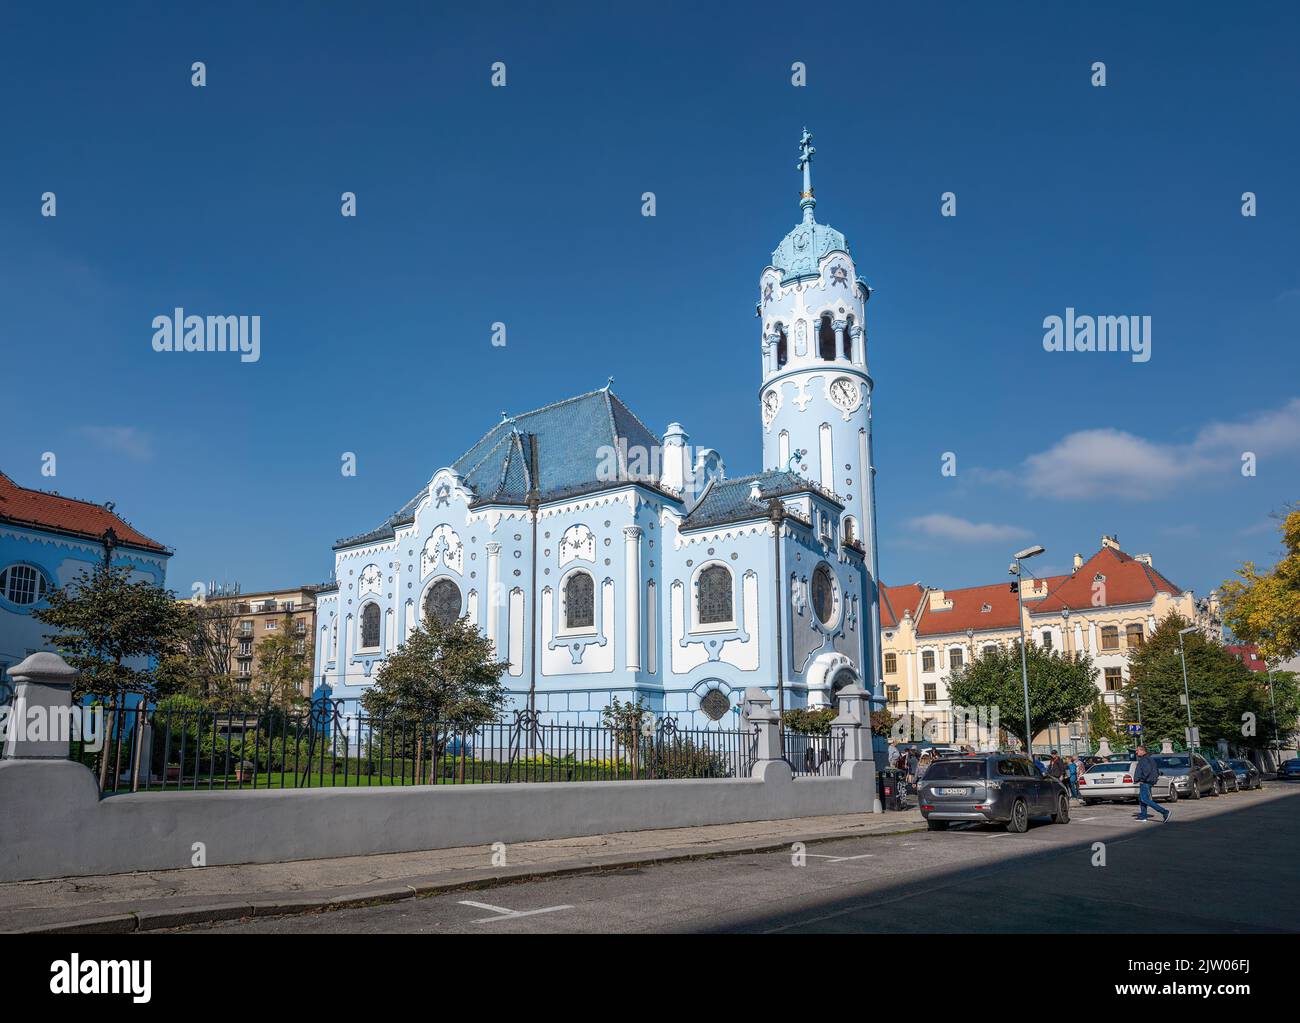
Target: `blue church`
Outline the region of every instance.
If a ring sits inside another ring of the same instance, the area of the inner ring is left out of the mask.
[[[800,144],[801,219],[777,246],[759,279],[761,382],[758,392],[764,471],[732,478],[715,450],[691,447],[684,427],[674,421],[659,437],[608,387],[504,418],[461,456],[432,474],[404,506],[373,529],[334,545],[334,582],[318,592],[315,677],[336,698],[359,698],[384,660],[428,614],[447,620],[467,615],[508,663],[506,681],[515,708],[531,708],[552,723],[596,723],[613,698],[636,699],[695,728],[730,719],[746,687],[759,686],[786,708],[829,706],[840,687],[860,683],[881,697],[875,510],[865,312],[871,289],[858,275],[845,235],[814,218],[811,135],[805,130]]]

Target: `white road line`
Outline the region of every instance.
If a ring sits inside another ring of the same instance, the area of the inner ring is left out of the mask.
[[[517,911],[474,901],[460,900],[459,904],[496,913],[497,916],[475,920],[476,923],[489,923],[509,919],[513,919],[575,908],[571,905],[561,905],[526,911]]]
[[[831,863],[835,863],[847,861],[858,860],[866,858],[874,858],[875,854],[861,854],[853,856],[837,856],[826,854],[806,854],[807,856],[825,859]]]

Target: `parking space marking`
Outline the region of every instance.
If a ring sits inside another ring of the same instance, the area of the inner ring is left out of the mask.
[[[575,908],[571,905],[561,905],[526,911],[517,911],[474,901],[462,900],[458,904],[489,911],[498,914],[497,916],[474,920],[475,923],[490,923],[502,920],[513,919]]]

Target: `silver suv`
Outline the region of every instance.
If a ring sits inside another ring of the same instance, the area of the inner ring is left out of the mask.
[[[974,821],[1005,824],[1009,832],[1025,832],[1032,816],[1049,816],[1054,823],[1069,823],[1069,794],[1061,783],[1043,774],[1037,766],[1023,756],[1007,754],[987,754],[943,759],[931,764],[919,785],[918,798],[921,811],[931,831],[945,830],[953,821]]]

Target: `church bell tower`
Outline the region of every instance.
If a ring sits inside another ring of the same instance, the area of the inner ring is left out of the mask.
[[[874,487],[871,452],[871,396],[873,384],[867,365],[865,310],[871,291],[858,274],[844,234],[814,219],[816,201],[811,183],[812,135],[804,129],[796,168],[802,172],[801,221],[778,245],[760,279],[758,312],[762,325],[763,380],[759,395],[764,435],[764,468],[795,471],[833,493],[844,506],[840,534],[874,553]]]

